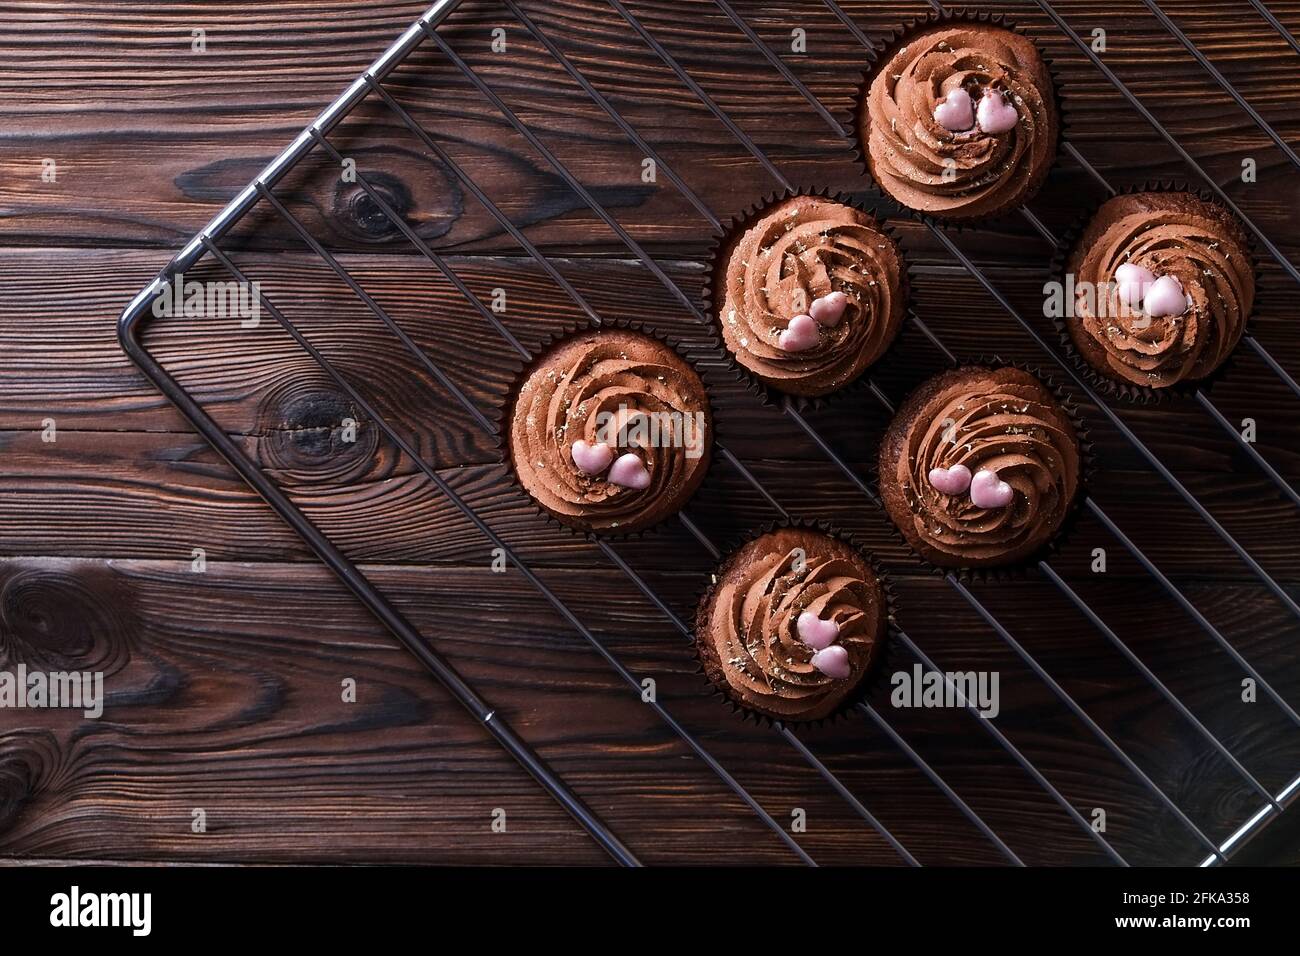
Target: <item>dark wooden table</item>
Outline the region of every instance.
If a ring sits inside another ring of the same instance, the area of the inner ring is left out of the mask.
[[[12,3],[0,14],[0,667],[105,670],[109,699],[100,721],[63,711],[0,711],[0,854],[8,860],[604,863],[604,854],[407,654],[122,356],[115,317],[158,268],[423,10],[423,3]],[[493,574],[489,543],[280,331],[168,319],[149,338],[170,369],[641,857],[652,863],[792,863],[797,859],[513,570]],[[603,314],[644,320],[681,339],[706,368],[727,445],[790,510],[856,532],[894,574],[906,630],[943,668],[1000,670],[1003,731],[1083,813],[1106,808],[1109,840],[1133,863],[1196,863],[1205,852],[944,581],[925,572],[870,503],[779,408],[763,408],[721,374],[699,326],[444,57],[422,48],[387,86]],[[783,826],[806,811],[798,843],[820,863],[899,864],[897,855],[776,731],[737,720],[705,690],[682,635],[595,547],[543,523],[505,483],[494,444],[280,221],[262,211],[224,244],[242,268],[358,381],[634,675],[656,679],[659,700]],[[666,178],[642,182],[642,155],[499,3],[466,0],[443,34],[686,291],[698,293],[711,229]],[[1261,801],[1058,590],[1037,573],[972,590],[1108,733],[1214,839],[1224,839]],[[1271,791],[1300,772],[1300,733],[1270,701],[1241,702],[1241,672],[1092,517],[1084,515],[1053,567]],[[1064,0],[1056,5],[1078,32],[1107,31],[1107,62],[1293,262],[1300,253],[1300,173],[1139,3]],[[335,167],[317,154],[276,192],[490,417],[501,407],[512,369],[501,340]],[[1297,621],[1086,402],[1098,455],[1094,498],[1293,705],[1300,705]],[[530,348],[581,317],[575,307],[381,103],[366,103],[331,136],[480,296],[506,289],[505,323]],[[527,1],[523,7],[722,219],[774,189],[770,177],[602,0]],[[848,147],[710,2],[636,0],[628,6],[795,183],[863,193]],[[1292,595],[1300,595],[1299,514],[1197,403],[1182,398],[1157,407],[1121,407],[1125,421]],[[1104,863],[1096,846],[964,711],[894,711],[883,693],[873,699],[890,723],[1028,864]],[[997,864],[1004,859],[880,730],[858,715],[799,737],[923,863]],[[1065,91],[1070,142],[1116,185],[1195,175],[1031,2],[978,4],[1011,15],[1050,51]],[[1294,82],[1300,57],[1245,3],[1166,0],[1163,7],[1286,140],[1300,144]],[[920,314],[958,354],[1002,356],[1052,369],[1053,361],[920,224],[902,222]],[[839,116],[850,108],[863,51],[821,2],[734,3],[812,92]],[[1257,420],[1259,450],[1291,483],[1300,480],[1300,405],[1259,358],[1243,349],[1211,397],[1231,421]],[[1050,247],[1019,216],[953,237],[1040,331]],[[616,549],[683,616],[713,561],[680,523]],[[719,545],[776,516],[772,507],[725,461],[687,513]],[[864,478],[888,414],[859,389],[808,416]],[[1252,331],[1285,368],[1300,374],[1295,284],[1265,255]],[[1058,234],[1102,191],[1068,156],[1030,208]],[[876,381],[894,399],[943,366],[942,356],[911,326]],[[1252,862],[1300,862],[1295,810],[1239,857]],[[873,39],[928,4],[846,2],[842,5]],[[1270,10],[1300,33],[1300,1],[1272,0]],[[806,29],[809,55],[789,51],[794,28]],[[1088,570],[1095,547],[1107,549],[1107,574]],[[358,441],[344,440],[346,417],[361,418]],[[506,28],[507,52],[491,50],[493,28]],[[1258,182],[1241,181],[1243,159],[1257,161]]]

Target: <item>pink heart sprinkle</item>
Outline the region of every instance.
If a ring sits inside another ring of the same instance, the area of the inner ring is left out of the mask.
[[[848,652],[842,645],[835,645],[816,651],[811,660],[812,665],[829,677],[838,679],[847,678],[851,672]]]
[[[999,479],[996,471],[981,469],[973,478],[970,487],[970,499],[977,507],[985,509],[1001,508],[1009,505],[1014,496],[1014,491],[1008,483]]]
[[[798,617],[796,628],[801,641],[819,652],[834,643],[839,633],[839,625],[832,620],[824,620],[818,617],[814,612],[806,610]]]
[[[943,102],[936,106],[933,113],[935,121],[950,132],[962,132],[970,130],[975,124],[974,110],[970,94],[963,88],[959,87],[950,91]]]
[[[639,457],[634,453],[629,453],[624,454],[614,461],[607,478],[610,482],[625,487],[638,490],[646,489],[651,481],[649,472]]]
[[[1121,300],[1133,309],[1142,309],[1143,300],[1155,279],[1154,275],[1148,270],[1133,263],[1125,263],[1116,270],[1114,278],[1118,285],[1118,290]]]
[[[614,456],[614,449],[607,444],[601,443],[591,444],[580,438],[571,445],[571,455],[574,463],[579,470],[588,475],[597,475],[605,471],[609,466]]]
[[[985,133],[991,134],[1006,132],[1015,127],[1018,121],[1018,114],[1014,106],[1006,100],[1000,91],[990,88],[983,91],[977,107],[977,119],[979,128]]]
[[[825,296],[815,299],[810,306],[809,314],[818,324],[833,327],[839,323],[849,302],[844,292],[834,291]]]
[[[1143,300],[1143,306],[1148,315],[1155,317],[1178,316],[1186,312],[1190,306],[1190,302],[1177,278],[1170,274],[1156,279],[1147,292]]]
[[[935,468],[930,470],[928,477],[931,484],[938,491],[946,495],[959,495],[967,491],[972,481],[972,476],[968,466],[957,464],[947,468]]]
[[[782,350],[789,352],[800,352],[816,347],[820,341],[820,332],[818,324],[810,315],[800,314],[791,319],[786,329],[779,334],[778,345]]]

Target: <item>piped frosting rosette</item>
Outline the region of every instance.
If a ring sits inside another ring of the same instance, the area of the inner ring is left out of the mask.
[[[686,361],[667,345],[639,332],[613,328],[581,334],[556,346],[539,359],[517,390],[510,421],[510,455],[518,480],[539,505],[561,522],[588,532],[630,533],[649,527],[679,510],[705,477],[710,457],[712,421],[704,384]]]
[[[900,328],[905,311],[906,271],[898,246],[870,214],[839,201],[819,196],[789,196],[756,214],[723,250],[725,266],[718,277],[714,304],[725,343],[737,362],[767,385],[790,394],[812,397],[827,394],[855,379],[889,347]]]
[[[871,74],[857,118],[860,143],[869,172],[886,192],[909,208],[941,218],[965,220],[989,217],[1023,204],[1042,184],[1055,156],[1060,125],[1051,75],[1033,42],[1023,35],[982,20],[956,18],[907,32],[885,52],[886,58]]]
[[[1074,423],[1046,386],[1028,372],[1012,367],[995,369],[968,367],[941,374],[923,385],[900,409],[882,444],[880,467],[882,497],[895,524],[918,552],[940,567],[976,568],[1010,564],[1034,554],[1052,538],[1067,516],[1080,486],[1082,451]]]
[[[1094,368],[1110,378],[1135,386],[1157,389],[1205,378],[1224,363],[1239,341],[1253,307],[1255,290],[1254,266],[1243,229],[1225,209],[1184,191],[1126,193],[1108,200],[1095,213],[1069,257],[1067,272],[1073,287],[1072,311],[1064,320],[1075,347]]]
[[[702,601],[697,618],[696,647],[709,679],[737,705],[776,719],[804,721],[821,719],[834,713],[869,672],[885,638],[888,610],[885,589],[869,563],[848,543],[820,532],[802,528],[783,528],[755,538],[732,555],[718,573],[718,581]]]

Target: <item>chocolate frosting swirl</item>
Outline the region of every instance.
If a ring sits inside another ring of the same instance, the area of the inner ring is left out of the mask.
[[[853,547],[824,533],[788,527],[762,535],[735,552],[719,570],[716,583],[700,604],[696,625],[697,649],[709,679],[736,703],[778,720],[815,720],[831,715],[869,672],[885,634],[888,613],[883,586],[866,560]],[[848,677],[832,678],[811,664],[813,650],[798,637],[797,620],[805,610],[840,626],[835,643],[846,648],[850,669]]]
[[[881,493],[890,516],[915,549],[933,563],[946,567],[975,567],[1008,564],[1034,554],[1062,525],[1079,488],[1081,451],[1073,423],[1047,388],[1030,373],[1018,369],[966,367],[944,373],[926,382],[904,404],[888,429],[880,454]],[[1015,491],[1011,503],[1001,508],[978,508],[967,493],[948,496],[931,485],[930,470],[964,464],[972,474],[991,469]]]
[[[796,195],[769,209],[729,245],[715,303],[725,343],[738,361],[768,385],[793,394],[813,396],[829,393],[857,377],[887,349],[901,326],[905,302],[905,269],[897,246],[870,215],[842,203],[817,197]],[[844,293],[849,303],[836,326],[820,326],[820,341],[814,348],[794,353],[779,348],[778,338],[794,316],[807,313],[813,301],[836,291]]]
[[[859,134],[872,175],[885,191],[909,208],[951,219],[983,218],[1020,205],[1040,187],[1055,156],[1059,123],[1050,74],[1031,40],[1004,28],[958,21],[904,36],[893,55],[872,77],[859,118]],[[964,87],[974,100],[984,91],[1007,98],[1020,116],[1013,130],[987,135],[977,127],[968,132],[951,132],[934,119],[934,110],[952,90]]]
[[[1204,378],[1221,365],[1237,344],[1253,307],[1255,288],[1254,269],[1243,228],[1227,210],[1184,192],[1150,192],[1116,196],[1102,205],[1071,253],[1067,270],[1074,278],[1076,292],[1073,313],[1066,321],[1072,340],[1088,362],[1111,378],[1146,387],[1164,388],[1182,381]],[[1155,317],[1122,306],[1115,281],[1116,270],[1126,262],[1141,266],[1157,277],[1174,275],[1192,303],[1184,315]]]
[[[634,532],[649,526],[678,511],[703,479],[708,466],[712,437],[712,421],[704,385],[687,363],[668,346],[648,336],[618,328],[580,334],[540,358],[516,394],[510,428],[510,456],[520,483],[541,506],[562,522],[586,531]],[[578,439],[594,444],[618,435],[617,454],[636,453],[649,473],[649,485],[641,490],[609,482],[607,473],[588,475],[574,465],[572,447]],[[639,414],[654,416],[662,423],[657,432],[608,428],[609,421],[631,425]],[[652,440],[637,442],[648,434]]]

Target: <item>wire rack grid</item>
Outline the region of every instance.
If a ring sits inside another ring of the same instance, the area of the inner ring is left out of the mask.
[[[428,43],[453,65],[697,322],[708,325],[709,318],[530,128],[452,47],[437,29],[460,1],[442,0],[431,7],[172,259],[121,315],[118,332],[129,356],[203,436],[306,542],[398,639],[618,863],[637,866],[637,857],[549,765],[530,748],[345,554],[219,425],[143,343],[152,303],[166,285],[207,256],[245,284],[249,278],[218,244],[259,203],[274,211],[489,435],[495,425],[276,195],[275,185],[315,149],[341,164],[344,160],[327,135],[364,100],[373,95],[434,156],[594,325],[603,321],[599,313],[384,86],[384,79],[419,46]],[[1276,793],[1264,786],[1045,559],[1037,567],[1259,797],[1261,807],[1224,840],[1209,837],[1049,673],[955,574],[944,579],[1064,705],[1206,851],[1202,866],[1224,862],[1300,795],[1300,774]],[[261,306],[456,509],[509,558],[511,564],[636,694],[640,681],[450,485],[409,439],[261,292]],[[1149,466],[1176,491],[1293,615],[1300,618],[1300,606],[1045,340],[942,228],[926,221],[926,228],[1093,403]],[[657,168],[711,227],[722,221],[514,0],[500,3]],[[1298,727],[1300,715],[1090,496],[1084,505],[1211,640],[1238,664]],[[775,163],[620,0],[608,0],[610,7],[781,187],[792,187]],[[1300,283],[1300,274],[1048,2],[1034,2],[1237,215],[1290,276]],[[525,362],[532,354],[358,170],[357,183],[383,215],[500,335],[506,347]],[[1128,865],[1124,857],[991,720],[987,720],[950,684],[960,704],[1113,864]],[[874,707],[864,702],[857,707],[1013,865],[1024,865],[1015,852]],[[656,714],[780,839],[803,864],[815,865],[813,858],[662,704],[651,701]],[[908,865],[921,865],[898,839],[791,729],[778,723],[772,728]],[[727,0],[713,0],[719,9],[840,138],[851,135]],[[688,641],[692,629],[608,541],[595,542],[602,553]],[[879,496],[789,400],[781,408],[865,498],[879,506]],[[1155,3],[1143,2],[1275,142],[1283,142]],[[1200,390],[1195,398],[1294,503],[1300,497]],[[719,443],[716,450],[783,519],[795,517],[730,449]],[[871,50],[874,44],[834,0],[821,0],[859,44]],[[1243,339],[1298,396],[1297,383],[1253,336]],[[930,671],[942,675],[940,667],[899,627],[893,636]],[[679,520],[712,557],[720,557],[719,547],[684,512]],[[917,328],[947,361],[957,357],[921,319],[911,316]],[[1065,151],[1110,193],[1115,191],[1098,171],[1068,142]],[[1058,238],[1031,210],[1018,213],[1053,247]],[[890,413],[895,404],[875,381],[867,380],[868,391]],[[1285,30],[1265,7],[1251,0],[1260,14],[1286,37]]]

